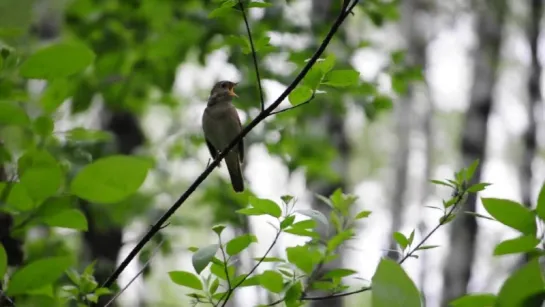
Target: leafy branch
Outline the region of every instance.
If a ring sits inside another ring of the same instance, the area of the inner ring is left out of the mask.
[[[224,150],[222,150],[212,162],[195,180],[179,198],[159,219],[142,238],[123,260],[119,266],[108,278],[104,283],[103,287],[111,287],[120,275],[143,248],[160,229],[165,222],[175,213],[200,185],[212,172],[231,149],[235,147],[252,129],[269,116],[281,103],[292,92],[308,73],[323,53],[339,28],[355,6],[361,1],[355,0],[345,8],[347,9],[341,11],[328,33],[314,54],[304,67],[292,82],[276,100],[268,107],[259,113]]]

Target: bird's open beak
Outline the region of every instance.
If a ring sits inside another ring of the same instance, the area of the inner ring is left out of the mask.
[[[232,87],[229,88],[229,92],[230,96],[234,97],[238,97],[238,96],[234,91],[234,86],[235,88],[238,83],[233,83]]]

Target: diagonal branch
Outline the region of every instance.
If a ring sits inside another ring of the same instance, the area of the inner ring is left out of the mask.
[[[262,121],[267,118],[296,87],[307,74],[325,50],[343,22],[348,16],[354,7],[358,4],[360,0],[354,0],[354,2],[345,10],[340,13],[330,30],[312,57],[301,71],[281,95],[268,107],[258,114],[258,116],[252,120],[226,148],[218,154],[216,158],[210,164],[195,180],[179,198],[159,219],[142,238],[105,282],[102,286],[109,288],[117,279],[130,263],[142,249],[161,228],[164,223],[174,214],[199,186],[212,172],[226,155],[233,148],[256,126]]]
[[[257,81],[260,96],[261,110],[263,112],[265,108],[265,104],[263,92],[261,84],[261,80],[257,58],[257,54],[254,45],[252,36],[251,31],[248,20],[243,4],[241,0],[239,0],[239,5],[246,29],[250,44],[252,55]]]

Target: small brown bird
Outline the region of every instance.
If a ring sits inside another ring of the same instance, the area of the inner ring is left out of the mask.
[[[230,81],[220,81],[215,84],[211,91],[208,102],[203,114],[202,123],[206,143],[212,157],[215,159],[220,151],[224,150],[242,130],[241,122],[237,112],[232,102],[233,97],[238,97],[234,91],[234,87],[238,84]],[[244,150],[243,139],[225,156],[225,161],[227,166],[231,181],[232,186],[235,192],[240,192],[244,191],[244,184],[241,167],[244,159]]]

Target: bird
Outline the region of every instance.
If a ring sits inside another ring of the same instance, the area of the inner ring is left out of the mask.
[[[211,90],[202,118],[202,126],[207,147],[213,159],[217,157],[220,151],[224,150],[242,130],[241,122],[235,107],[232,102],[234,97],[239,97],[234,91],[234,88],[238,83],[223,80],[216,83]],[[244,160],[244,144],[242,138],[239,143],[226,155],[224,159],[229,173],[232,187],[234,191],[238,193],[244,191],[244,181],[241,166]]]

